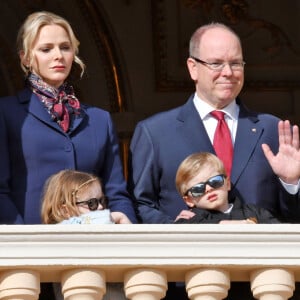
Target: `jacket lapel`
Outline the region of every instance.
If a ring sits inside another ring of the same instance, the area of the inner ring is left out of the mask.
[[[263,132],[263,129],[256,115],[249,113],[246,108],[242,105],[240,105],[240,110],[237,131],[234,148],[234,155],[232,172],[231,179],[233,185],[235,184],[241,174],[248,163],[256,147]]]
[[[236,183],[239,177],[248,163],[256,147],[263,132],[263,128],[256,114],[251,112],[242,104],[238,101],[239,106],[240,104],[240,109],[237,132],[235,140],[234,151],[233,165],[231,177],[231,181],[233,185]],[[177,118],[177,129],[190,149],[190,153],[201,151],[210,152],[216,154],[208,136],[202,121],[193,103],[193,94],[189,99],[187,103],[183,105],[179,111]]]
[[[62,133],[64,133],[60,126],[56,122],[51,119],[50,115],[44,107],[40,101],[37,96],[28,89],[26,89],[18,93],[19,102],[20,101],[24,106],[25,110],[30,114],[40,121],[46,124],[54,129],[59,131]],[[79,126],[83,119],[86,113],[84,109],[83,108],[82,115],[81,117],[75,119],[72,128],[69,133],[69,135],[73,131]]]
[[[73,121],[72,127],[70,128],[69,133],[70,134],[75,131],[77,127],[79,127],[83,120],[87,117],[88,117],[86,110],[81,103],[81,112],[80,116],[76,117]]]
[[[190,153],[197,152],[210,152],[215,153],[215,152],[209,138],[202,121],[194,105],[193,100],[193,94],[189,99],[187,103],[183,105],[179,111],[177,118],[178,121],[177,126],[178,131],[185,141],[186,145],[188,145],[191,149]]]

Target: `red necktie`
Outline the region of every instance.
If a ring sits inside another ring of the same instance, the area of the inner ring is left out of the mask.
[[[218,120],[218,122],[214,136],[213,146],[218,157],[223,161],[227,174],[228,177],[230,177],[231,173],[233,154],[233,146],[230,131],[226,122],[224,118],[225,113],[221,111],[213,111],[212,110],[211,115]]]

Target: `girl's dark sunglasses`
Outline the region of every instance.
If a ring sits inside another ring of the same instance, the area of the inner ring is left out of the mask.
[[[88,200],[82,201],[80,201],[76,202],[76,205],[87,205],[90,211],[94,211],[98,209],[100,203],[104,210],[107,207],[108,201],[107,197],[103,196],[100,198],[92,198]]]
[[[190,193],[191,196],[195,198],[198,197],[203,196],[201,195],[205,194],[206,186],[207,184],[214,189],[222,187],[224,184],[226,176],[222,174],[220,174],[210,178],[205,182],[203,182],[199,183],[187,190],[185,194],[186,196]]]

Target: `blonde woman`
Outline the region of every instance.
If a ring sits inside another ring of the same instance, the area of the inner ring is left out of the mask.
[[[40,201],[43,185],[48,177],[64,169],[72,169],[92,173],[101,178],[104,192],[109,198],[109,209],[113,212],[121,212],[127,215],[131,222],[136,222],[135,212],[130,198],[127,192],[119,151],[117,136],[110,115],[107,111],[81,103],[74,91],[71,79],[83,76],[85,65],[78,55],[79,51],[79,42],[67,20],[51,12],[41,11],[29,15],[24,22],[19,31],[17,42],[21,66],[25,76],[25,88],[16,95],[2,98],[0,102],[0,154],[2,159],[0,165],[0,200],[3,204],[0,214],[0,224],[41,224],[40,211]]]

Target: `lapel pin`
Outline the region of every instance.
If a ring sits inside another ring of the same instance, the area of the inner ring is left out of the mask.
[[[252,132],[256,132],[256,128],[252,128]]]

